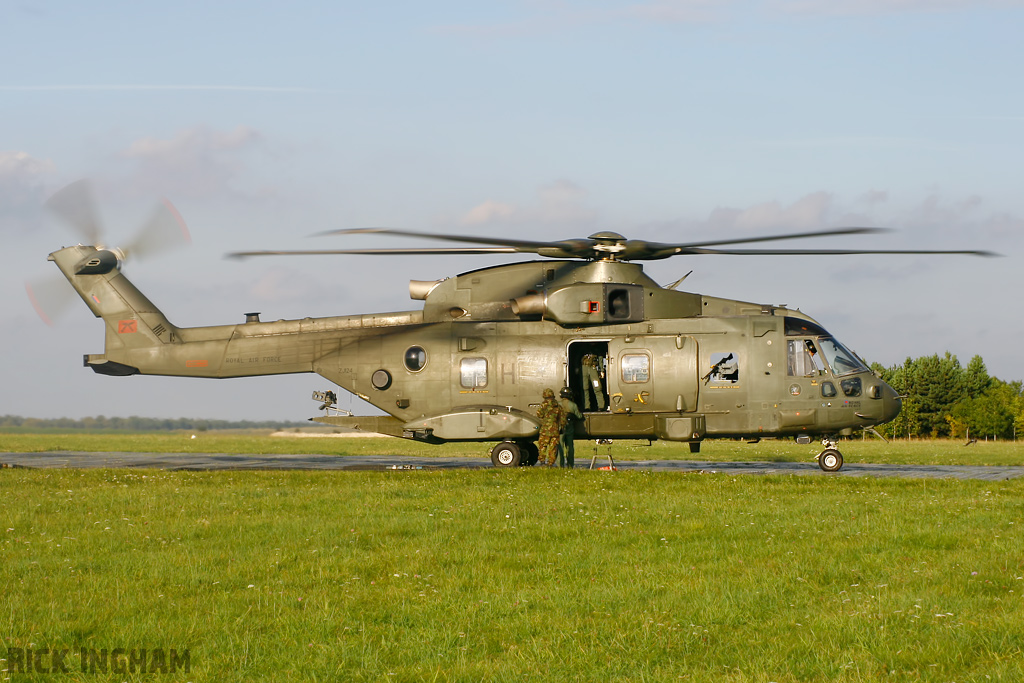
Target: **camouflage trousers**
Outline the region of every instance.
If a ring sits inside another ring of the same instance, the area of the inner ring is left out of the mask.
[[[538,463],[540,464],[553,465],[557,457],[559,442],[559,433],[552,434],[541,434],[537,442],[539,454]]]

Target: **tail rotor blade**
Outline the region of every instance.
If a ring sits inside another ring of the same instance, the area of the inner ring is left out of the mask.
[[[75,182],[58,191],[45,202],[45,206],[77,232],[88,245],[95,245],[99,244],[101,233],[100,222],[91,183],[84,179]]]
[[[169,200],[164,199],[157,207],[151,218],[147,221],[136,235],[122,250],[126,257],[134,259],[142,259],[192,243],[190,233],[181,215]]]
[[[70,307],[75,298],[75,292],[64,278],[45,278],[31,282],[25,282],[26,293],[36,312],[47,325],[53,326],[55,321]]]

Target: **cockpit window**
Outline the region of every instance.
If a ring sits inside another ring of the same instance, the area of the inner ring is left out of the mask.
[[[858,372],[862,372],[868,369],[855,355],[838,342],[830,337],[819,338],[819,345],[826,358],[828,364],[836,376],[840,376]]]
[[[824,374],[824,367],[815,342],[809,339],[790,339],[788,343],[788,376],[814,376]]]

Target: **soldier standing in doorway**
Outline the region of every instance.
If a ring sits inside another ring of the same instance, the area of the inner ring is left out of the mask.
[[[589,353],[583,356],[582,363],[583,397],[584,411],[592,411],[592,405],[590,397],[592,391],[595,397],[596,410],[601,411],[605,410],[605,400],[603,387],[604,369],[604,358],[596,354]]]
[[[554,465],[558,451],[560,434],[565,424],[565,412],[555,399],[554,390],[547,388],[542,392],[543,402],[537,411],[537,415],[541,422],[537,444],[539,453],[538,466],[550,467]]]
[[[574,468],[574,440],[577,423],[584,418],[577,405],[572,399],[572,392],[567,386],[561,389],[559,403],[565,414],[565,426],[561,434],[559,454],[559,467]]]

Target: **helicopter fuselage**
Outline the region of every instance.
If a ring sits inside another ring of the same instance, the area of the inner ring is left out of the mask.
[[[423,310],[264,322],[252,313],[240,325],[176,328],[95,246],[66,248],[50,255],[107,329],[104,354],[85,355],[85,364],[101,374],[143,374],[222,378],[312,371],[383,410],[387,417],[317,416],[314,420],[430,442],[504,440],[528,447],[540,429],[536,413],[543,389],[569,387],[585,415],[576,437],[662,439],[698,443],[712,437],[834,436],[894,419],[901,407],[898,395],[810,317],[790,309],[666,289],[649,279],[638,264],[611,261],[537,261],[490,267],[436,282],[412,282],[410,295],[424,301]]]

